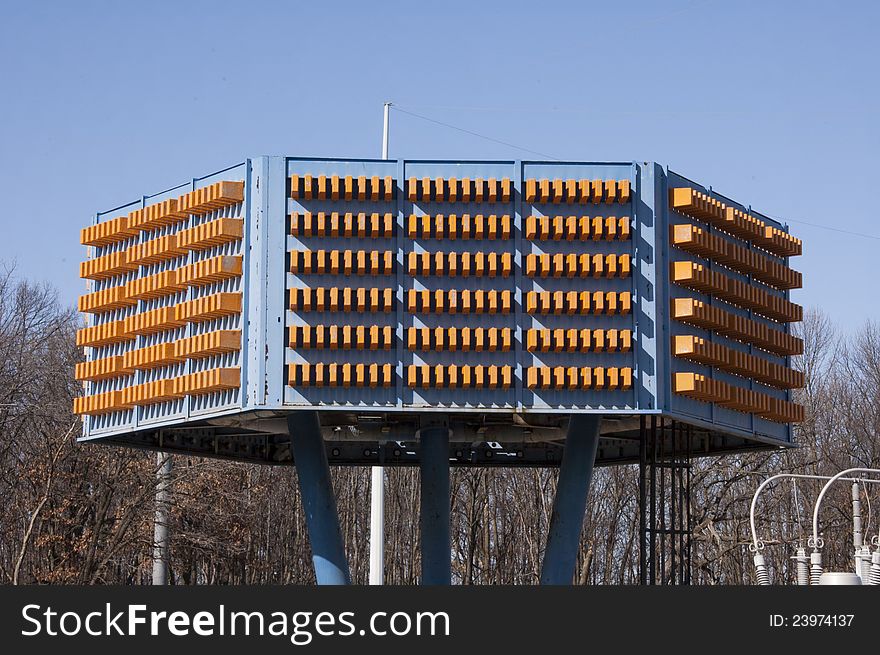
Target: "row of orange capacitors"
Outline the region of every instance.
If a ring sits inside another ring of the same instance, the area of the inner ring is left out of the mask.
[[[610,204],[615,202],[626,203],[630,201],[630,180],[572,179],[532,179],[525,180],[525,202],[579,203],[584,204],[591,201],[595,204],[602,202]]]
[[[407,234],[409,238],[458,239],[509,239],[512,231],[512,218],[508,215],[485,215],[479,214],[472,216],[468,214],[431,215],[427,214],[421,215],[411,214],[408,219],[407,228]]]
[[[419,290],[409,289],[407,296],[407,308],[409,312],[463,314],[509,314],[512,310],[513,291],[483,290]]]
[[[616,277],[625,278],[631,274],[631,256],[627,254],[613,254],[567,253],[548,254],[530,254],[526,256],[525,274],[530,277],[566,277],[570,278],[577,277],[585,278],[591,276],[595,278],[601,277],[612,278]]]
[[[291,212],[290,217],[290,235],[301,237],[327,237],[392,238],[394,231],[394,215],[390,213],[381,214],[376,213],[328,212]]]
[[[622,368],[614,367],[560,367],[529,367],[526,371],[526,386],[530,389],[620,389],[625,390],[632,388],[632,369],[627,367]]]
[[[498,276],[507,277],[513,272],[513,257],[511,253],[503,253],[437,252],[432,253],[426,252],[419,253],[411,252],[408,256],[408,271],[410,275],[441,275],[468,277],[472,275],[476,277],[494,277]]]
[[[390,387],[394,379],[394,368],[392,364],[386,364],[317,363],[313,364],[292,364],[288,366],[288,385],[296,387]]]
[[[451,327],[421,328],[409,327],[408,331],[407,342],[409,350],[416,350],[427,351],[431,350],[442,351],[480,352],[485,351],[493,352],[498,351],[507,352],[512,348],[513,338],[513,330],[509,328],[461,328]]]
[[[294,349],[300,348],[305,349],[352,350],[389,350],[393,344],[394,336],[394,330],[391,326],[337,325],[320,325],[312,326],[290,326],[289,331],[289,346]]]
[[[629,217],[573,216],[537,216],[531,215],[526,218],[525,225],[525,238],[529,240],[563,240],[572,241],[577,240],[584,241],[589,239],[596,240],[628,240],[631,234]]]
[[[495,178],[484,179],[456,178],[445,179],[441,177],[433,179],[429,177],[418,178],[410,177],[407,184],[407,198],[411,201],[464,202],[509,202],[513,195],[513,184],[509,178],[503,178],[499,180]]]
[[[631,310],[631,292],[571,291],[547,291],[539,292],[531,291],[526,293],[526,312],[530,314],[628,314]]]
[[[336,250],[322,250],[312,251],[293,250],[289,252],[290,260],[290,272],[294,274],[367,275],[389,275],[393,273],[394,267],[394,251]]]
[[[394,288],[340,288],[336,287],[326,288],[318,287],[316,288],[294,288],[289,290],[289,308],[294,311],[337,311],[348,312],[355,311],[388,312],[392,311],[394,302]]]
[[[481,365],[412,365],[407,367],[407,378],[408,386],[412,388],[468,388],[509,389],[512,383],[513,366]]]
[[[628,329],[566,329],[558,328],[556,329],[528,329],[526,336],[526,351],[531,352],[618,352],[628,352],[632,345],[632,332]]]
[[[393,197],[395,184],[392,176],[368,176],[310,175],[301,175],[295,174],[290,176],[290,197],[294,199],[311,200],[350,200],[391,201]]]

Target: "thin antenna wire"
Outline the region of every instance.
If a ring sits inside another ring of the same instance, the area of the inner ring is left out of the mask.
[[[492,142],[511,148],[519,150],[545,158],[556,161],[560,161],[560,159],[552,156],[507,142],[470,130],[447,123],[425,116],[403,109],[398,105],[392,105],[391,109],[444,127],[458,131]]]
[[[511,143],[494,138],[459,126],[445,122],[404,109],[399,105],[391,105],[391,109],[426,121],[498,144],[532,154],[555,161],[561,161],[559,158]],[[797,219],[782,219],[768,214],[766,215],[780,222],[796,223],[816,228],[869,239],[880,240],[880,235],[873,235],[814,223]],[[492,111],[496,108],[486,107],[460,107],[460,109]],[[438,105],[437,108],[444,107]]]

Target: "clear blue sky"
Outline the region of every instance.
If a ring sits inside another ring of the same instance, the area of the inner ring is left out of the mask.
[[[563,159],[654,160],[785,221],[805,240],[805,255],[793,261],[805,273],[806,289],[793,294],[797,302],[826,309],[846,329],[880,316],[875,285],[879,240],[824,230],[794,221],[805,221],[880,237],[875,200],[880,103],[878,38],[880,2],[677,1],[655,2],[272,2],[255,0],[234,2],[0,2],[0,189],[3,201],[0,261],[16,260],[21,275],[52,282],[71,303],[83,288],[76,269],[84,254],[77,235],[96,210],[106,209],[253,155],[379,156],[382,102],[388,98],[411,111]],[[397,112],[392,114],[391,156],[458,158],[533,156]]]

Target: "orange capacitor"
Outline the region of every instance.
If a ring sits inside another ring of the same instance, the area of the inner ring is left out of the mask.
[[[471,198],[472,190],[472,186],[470,178],[463,178],[461,181],[461,202],[470,202]]]
[[[302,330],[302,347],[305,349],[309,349],[313,347],[313,332],[310,326],[304,326]]]
[[[605,239],[610,241],[615,239],[617,236],[617,221],[616,217],[606,217],[604,223],[604,235]]]
[[[433,331],[433,341],[434,349],[439,352],[445,349],[445,328],[441,327],[436,327]]]
[[[591,232],[591,236],[594,241],[598,241],[602,238],[604,230],[603,231],[604,223],[602,217],[596,217],[592,218]]]
[[[486,367],[482,365],[477,365],[473,367],[474,386],[478,388],[484,387],[486,382],[485,377],[485,371]]]
[[[565,350],[569,352],[575,352],[579,350],[579,338],[578,329],[572,328],[565,331]]]
[[[578,273],[578,255],[575,253],[570,253],[565,256],[565,271],[566,277],[571,278],[575,277]]]
[[[592,388],[593,384],[593,380],[592,371],[591,367],[581,367],[580,372],[580,380],[581,388],[586,389]]]
[[[502,277],[509,277],[513,270],[513,258],[511,253],[507,252],[501,254],[500,259],[500,270]]]
[[[432,220],[430,215],[426,214],[421,217],[421,238],[431,238],[431,230]]]
[[[619,276],[622,278],[629,277],[631,273],[631,255],[627,254],[623,254],[618,257],[619,271]]]
[[[487,374],[487,384],[488,388],[493,389],[498,388],[499,384],[499,366],[492,365],[487,367],[486,376]]]
[[[632,369],[628,367],[620,368],[620,388],[625,390],[632,389]]]
[[[591,272],[594,278],[600,277],[604,274],[605,268],[605,260],[602,254],[597,254],[592,255],[591,268]]]
[[[592,294],[592,310],[594,314],[601,314],[605,313],[605,295],[601,291],[597,291]]]
[[[419,339],[418,338],[419,332],[418,328],[411,327],[407,329],[407,346],[409,350],[417,350],[418,348]]]
[[[381,344],[380,339],[380,327],[376,325],[372,325],[369,329],[369,350],[378,350]]]
[[[608,204],[614,203],[617,198],[617,182],[614,180],[605,180],[605,202]]]
[[[471,336],[472,331],[470,327],[465,327],[460,329],[460,347],[462,352],[467,352],[471,350],[472,345]]]
[[[419,270],[419,266],[420,254],[415,252],[410,252],[407,257],[407,266],[408,274],[413,276],[418,274]]]
[[[416,177],[410,177],[407,182],[407,199],[412,202],[417,201],[418,197],[418,182]]]
[[[434,255],[434,274],[439,276],[445,274],[446,253],[437,251]]]
[[[383,272],[386,274],[390,274],[393,272],[394,252],[389,250],[390,251],[384,251],[383,256]]]
[[[623,292],[619,294],[619,313],[625,315],[630,313],[631,309],[631,292]]]
[[[581,379],[580,372],[578,367],[568,367],[566,371],[567,384],[568,388],[575,389],[581,388]]]
[[[435,195],[437,201],[444,201],[446,198],[446,186],[445,181],[442,177],[438,177],[435,181]]]
[[[525,238],[528,240],[535,240],[537,236],[538,232],[538,219],[535,215],[530,215],[526,217],[525,228]]]
[[[591,199],[594,204],[597,204],[602,201],[603,197],[603,181],[600,179],[594,179],[591,183]]]
[[[380,384],[380,376],[378,364],[374,363],[369,365],[367,375],[367,384],[370,388],[374,388]]]
[[[407,236],[412,239],[417,238],[418,236],[418,230],[419,218],[416,214],[412,214],[408,216],[407,227]]]
[[[354,190],[354,181],[352,176],[345,176],[344,180],[343,197],[346,200],[351,200],[353,196]]]
[[[423,177],[421,183],[421,190],[420,199],[423,201],[430,201],[432,197],[431,188],[431,179],[428,177]]]
[[[455,364],[448,366],[447,372],[448,386],[451,388],[457,388],[459,385],[459,381],[458,368]]]
[[[506,203],[510,201],[513,193],[512,188],[512,183],[510,178],[503,178],[501,181],[501,193],[500,197],[502,202]]]
[[[544,240],[550,239],[552,223],[551,218],[547,216],[539,217],[538,233],[539,239]]]
[[[350,238],[354,233],[354,225],[353,214],[350,212],[346,212],[343,217],[342,234],[345,238]],[[338,215],[335,211],[333,214],[335,218],[334,220],[338,221]],[[337,225],[336,232],[338,233],[339,229]]]
[[[565,312],[570,315],[575,314],[578,310],[578,291],[569,291],[565,293]]]
[[[512,229],[512,223],[510,215],[505,214],[500,217],[500,233],[499,238],[506,240],[510,238]]]
[[[435,312],[440,313],[445,313],[445,292],[439,289],[434,292],[434,302],[435,306],[434,308]]]
[[[537,275],[538,256],[533,253],[526,255],[525,264],[525,272],[526,276],[532,277]]]
[[[606,382],[605,369],[602,367],[596,367],[592,369],[593,379],[593,384],[594,388],[601,389],[606,388]]]
[[[333,175],[330,179],[330,198],[333,200],[338,200],[340,197],[340,179],[338,175]]]
[[[526,312],[529,314],[534,314],[538,312],[538,296],[537,292],[532,291],[528,291],[525,298]]]
[[[606,350],[605,331],[604,329],[596,329],[592,331],[592,339],[593,345],[592,349],[596,352],[601,352]]]
[[[444,238],[444,224],[445,220],[443,214],[439,214],[435,216],[434,225],[434,237],[438,239]]]
[[[380,252],[375,250],[370,252],[370,272],[374,275],[383,273],[383,271],[380,262]]]
[[[383,218],[383,226],[382,237],[389,238],[393,237],[394,215],[391,213],[386,213]]]
[[[339,382],[339,365],[335,363],[331,363],[326,366],[327,368],[327,385],[333,387],[338,386]]]
[[[330,252],[330,256],[329,273],[333,275],[338,275],[340,270],[340,251],[336,250]]]
[[[585,204],[589,201],[590,197],[590,180],[583,179],[579,181],[578,187],[579,185],[578,199],[580,204]]]
[[[485,222],[483,214],[479,214],[474,217],[473,224],[473,238],[480,240],[484,238],[485,232]]]
[[[561,277],[565,271],[565,255],[562,253],[557,253],[553,255],[551,269],[553,278],[557,278]]]
[[[317,179],[317,198],[320,200],[325,200],[327,196],[327,177],[324,175],[319,175]]]
[[[561,291],[552,292],[552,302],[551,304],[553,314],[563,314],[565,307],[565,292]]]
[[[535,352],[538,348],[538,331],[535,329],[529,329],[526,334],[526,350],[529,352]]]
[[[458,183],[457,178],[453,177],[448,179],[448,198],[449,202],[456,202],[458,198]]]
[[[591,220],[589,216],[583,216],[578,219],[579,228],[578,233],[579,240],[584,241],[590,237],[591,233]]]
[[[552,387],[556,389],[561,389],[565,388],[565,375],[566,371],[565,367],[558,366],[553,368],[552,373]]]
[[[505,290],[500,293],[501,311],[502,314],[509,314],[512,309],[512,299],[513,295],[511,291]]]
[[[631,189],[629,180],[619,180],[618,183],[618,202],[623,203],[627,203],[630,201],[630,197]]]
[[[537,199],[537,180],[532,178],[525,180],[525,185],[526,191],[525,196],[526,202],[535,202]]]
[[[536,389],[539,385],[539,370],[535,367],[528,367],[526,374],[526,387],[530,389]]]
[[[450,240],[455,240],[458,235],[458,220],[456,214],[450,214],[447,218],[447,223],[446,227],[447,235]]]
[[[352,383],[352,366],[350,363],[346,363],[340,366],[341,371],[340,372],[341,383],[343,387],[350,387]]]
[[[392,176],[385,176],[383,184],[383,192],[384,200],[389,201],[393,199],[394,184]]]
[[[366,199],[367,191],[367,181],[366,176],[359,176],[357,179],[357,199],[362,201]]]
[[[576,216],[569,216],[564,219],[565,222],[564,227],[564,236],[566,240],[571,241],[578,237],[578,220]]]
[[[448,350],[455,352],[458,348],[458,329],[454,327],[448,328],[447,332]]]
[[[340,300],[340,289],[337,287],[330,287],[328,295],[328,311],[335,312],[340,310],[339,302]]]
[[[631,343],[632,333],[630,329],[626,329],[620,331],[620,352],[628,352],[631,348]]]
[[[553,180],[552,187],[552,203],[559,203],[563,202],[565,198],[564,193],[564,181],[558,178]]]
[[[512,382],[512,366],[501,366],[501,385],[502,389],[510,389]]]
[[[498,233],[498,219],[496,215],[492,214],[487,217],[486,222],[486,235],[488,239],[493,240],[497,239]]]
[[[619,331],[616,329],[610,329],[606,331],[607,343],[607,351],[615,351],[618,349],[619,339]]]
[[[550,179],[543,179],[539,181],[539,201],[546,202],[550,201],[551,196],[550,187]]]
[[[552,349],[556,352],[560,352],[564,350],[565,342],[565,330],[561,328],[553,329],[552,336]]]
[[[464,239],[471,239],[471,218],[469,214],[463,214],[461,218],[461,237]]]
[[[436,365],[434,368],[434,386],[437,388],[442,388],[446,385],[443,365]]]
[[[502,352],[508,352],[512,347],[512,330],[509,328],[504,328],[500,330],[500,347]]]
[[[561,216],[555,216],[552,220],[552,236],[553,240],[563,240],[565,237],[565,218]]]
[[[618,273],[618,260],[617,255],[613,254],[608,254],[605,258],[605,267],[606,265],[605,274],[605,278],[611,278],[615,277]]]
[[[484,198],[485,188],[485,183],[483,178],[476,178],[474,185],[474,201],[479,203],[483,202]]]
[[[577,181],[574,179],[567,179],[565,183],[566,202],[570,204],[577,201]]]
[[[302,195],[304,199],[308,200],[312,200],[313,186],[313,177],[310,175],[305,175],[303,179],[303,191]]]
[[[418,376],[417,378],[418,367],[414,365],[407,367],[407,383],[410,388],[415,388],[418,383]]]
[[[340,342],[341,348],[346,350],[351,349],[353,345],[352,334],[352,326],[346,325],[341,330],[342,334]],[[355,344],[358,349],[362,349],[362,346]],[[331,333],[331,338],[334,338],[332,331]]]
[[[464,388],[470,388],[472,384],[472,367],[468,365],[462,365],[461,368],[461,386]]]
[[[487,181],[487,201],[494,204],[497,200],[498,195],[497,178],[489,178]]]
[[[587,328],[579,329],[578,338],[578,348],[581,352],[585,352],[590,350],[592,343],[591,334],[591,330]]]

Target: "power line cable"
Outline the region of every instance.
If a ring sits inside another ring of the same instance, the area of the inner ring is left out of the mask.
[[[555,161],[561,161],[560,159],[547,154],[536,151],[494,138],[471,130],[447,123],[425,116],[401,108],[398,104],[391,105],[392,110],[404,113],[417,118],[480,138],[491,142],[522,151]]]
[[[481,133],[448,123],[401,108],[399,104],[392,104],[391,109],[414,117],[429,122],[504,146],[539,156],[554,161],[561,161],[559,158],[511,143],[497,139]],[[796,223],[839,233],[875,240],[880,240],[880,236],[823,225],[797,219],[782,219],[768,215],[781,223],[785,222]],[[462,107],[462,109],[480,109],[475,107],[469,108]],[[486,110],[492,110],[487,106]]]

